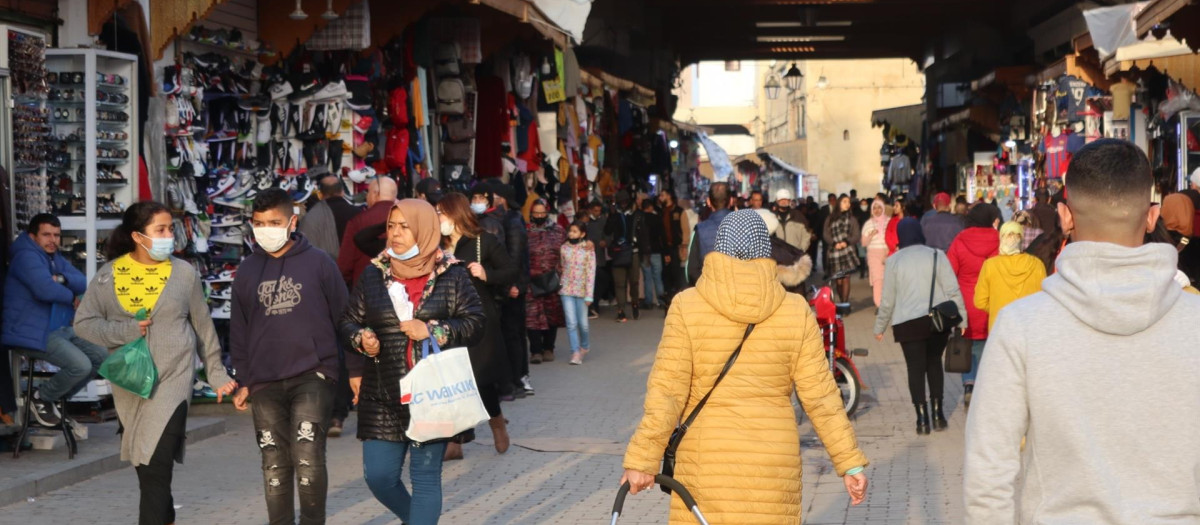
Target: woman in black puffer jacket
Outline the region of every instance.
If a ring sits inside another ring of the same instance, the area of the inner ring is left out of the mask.
[[[447,440],[415,443],[404,434],[409,422],[408,408],[400,403],[399,382],[419,359],[420,341],[434,336],[442,348],[468,346],[478,343],[483,336],[485,319],[482,303],[465,268],[448,265],[440,249],[440,222],[435,209],[424,200],[406,199],[398,202],[388,217],[386,250],[363,272],[340,324],[341,335],[350,341],[351,347],[367,356],[362,377],[350,379],[358,402],[358,438],[363,440],[364,476],[375,497],[408,525],[435,525],[441,512],[441,468]],[[401,482],[401,471],[406,455],[411,455],[410,471],[413,488],[411,497]],[[407,298],[395,306],[388,289],[393,286]]]

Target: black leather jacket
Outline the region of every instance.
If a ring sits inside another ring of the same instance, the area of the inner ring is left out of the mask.
[[[386,288],[391,277],[373,264],[363,271],[340,323],[340,335],[348,341],[351,349],[362,351],[355,338],[363,328],[370,327],[380,341],[380,353],[374,358],[364,357],[364,367],[358,407],[358,438],[402,442],[410,441],[404,432],[410,421],[407,407],[400,404],[399,382],[409,371],[408,347],[409,339],[402,331]],[[445,330],[445,341],[439,342],[442,348],[476,345],[484,335],[484,313],[483,306],[467,271],[461,267],[440,265],[427,285],[414,317],[427,322],[434,321]],[[419,359],[420,345],[414,341],[413,364]]]

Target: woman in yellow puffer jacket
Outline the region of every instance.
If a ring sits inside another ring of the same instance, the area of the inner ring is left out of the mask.
[[[790,399],[794,389],[856,505],[864,499],[868,481],[861,471],[868,463],[858,444],[827,362],[817,323],[803,296],[787,293],[777,279],[765,222],[752,209],[730,213],[719,226],[715,250],[705,258],[703,272],[696,287],[679,293],[672,303],[648,382],[644,415],[628,447],[623,466],[633,494],[652,487],[671,433],[711,389],[712,395],[680,443],[674,477],[692,492],[706,518],[713,524],[760,525],[798,525],[801,521],[801,461],[798,429]],[[671,502],[670,524],[697,523],[676,495]],[[713,389],[716,379],[744,335],[748,324],[756,325],[725,378]]]
[[[1045,267],[1041,260],[1029,254],[1021,253],[1024,234],[1023,226],[1010,220],[1001,227],[999,255],[985,261],[975,290],[974,303],[976,308],[988,312],[988,325],[989,331],[1001,310],[1006,306],[1016,300],[1041,291],[1041,283],[1046,277]]]

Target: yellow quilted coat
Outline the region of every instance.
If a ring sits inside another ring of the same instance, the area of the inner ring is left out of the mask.
[[[786,293],[776,277],[776,264],[770,258],[744,261],[716,252],[707,256],[697,286],[679,294],[672,303],[648,383],[644,416],[631,440],[624,461],[624,468],[651,474],[659,472],[662,455],[672,431],[710,389],[750,322],[757,325],[729,373],[716,389],[679,447],[675,477],[694,494],[700,509],[712,525],[798,525],[801,521],[801,463],[798,427],[789,397],[794,387],[807,414],[830,455],[839,476],[854,467],[867,465],[829,369],[817,323],[803,296]],[[672,498],[670,524],[698,523],[677,496]]]

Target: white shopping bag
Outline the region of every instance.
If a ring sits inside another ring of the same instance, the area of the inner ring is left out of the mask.
[[[404,285],[393,280],[389,285],[388,292],[390,298],[395,312],[398,318],[402,322],[412,320],[414,313],[414,306],[408,296],[407,291]]]
[[[409,439],[420,442],[449,438],[474,427],[489,419],[476,384],[467,348],[463,347],[441,350],[433,337],[422,342],[422,358],[407,375],[400,380],[401,403],[409,408],[410,420],[406,433]]]

